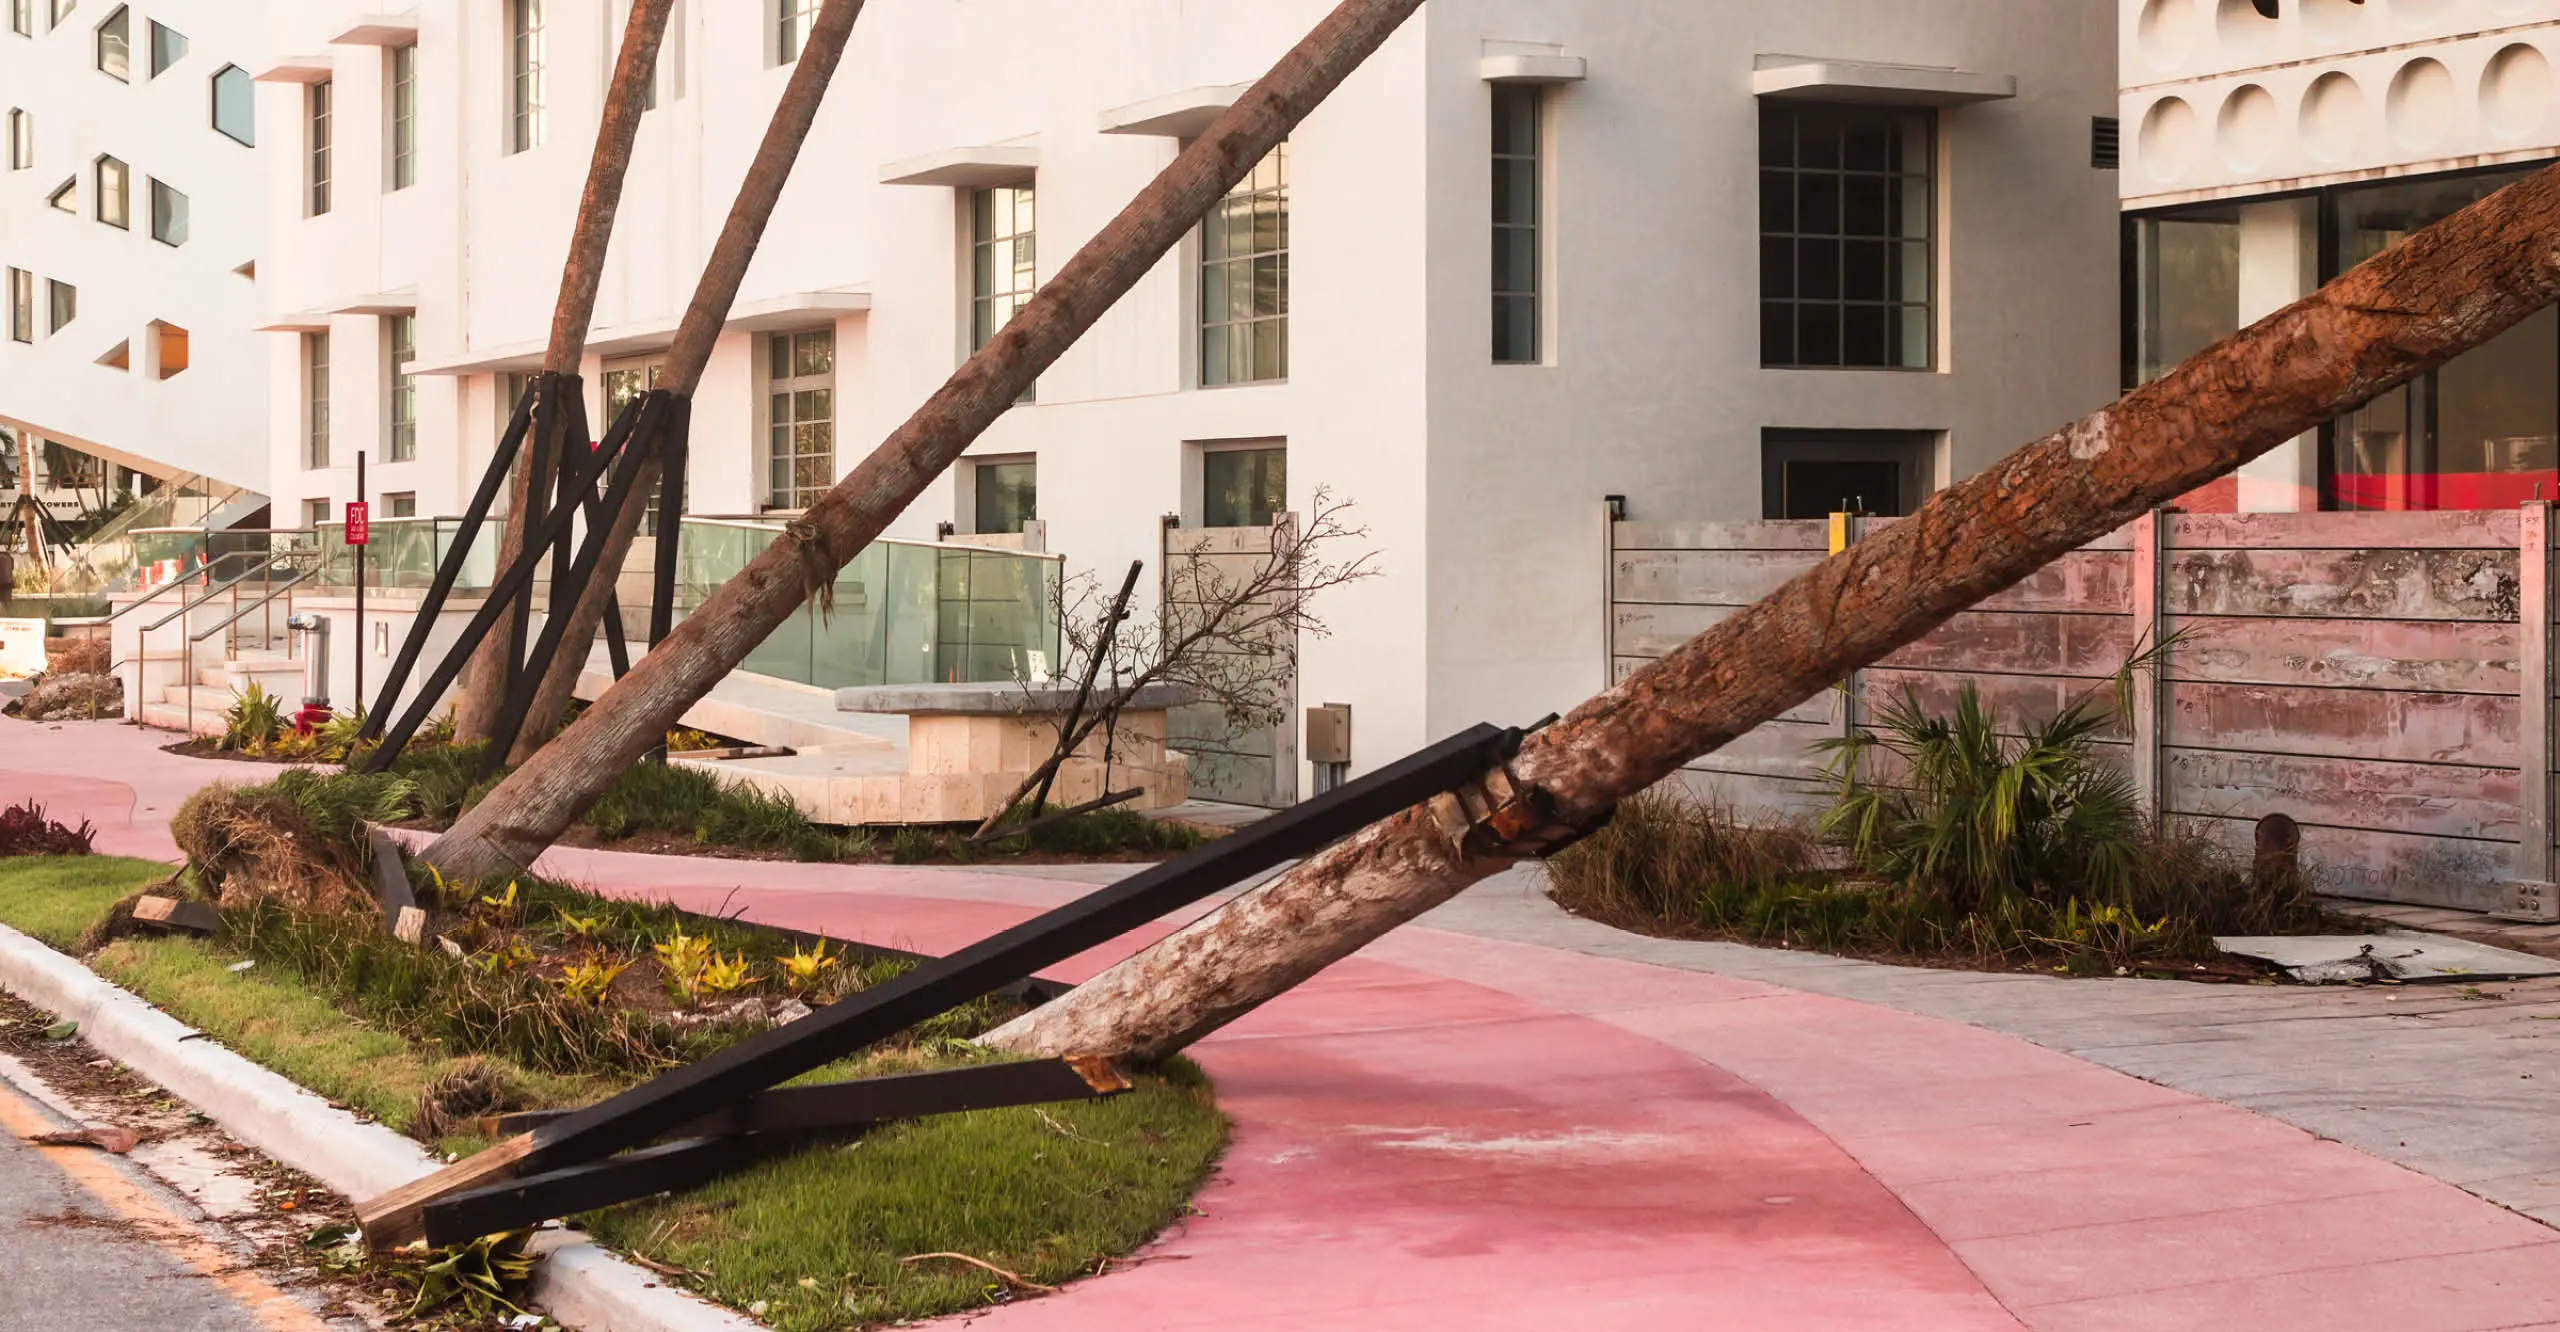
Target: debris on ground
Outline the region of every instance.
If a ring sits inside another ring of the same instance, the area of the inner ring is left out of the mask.
[[[2317,984],[2459,979],[2470,980],[2508,979],[2560,975],[2560,961],[2447,936],[2406,931],[2387,931],[2379,934],[2314,936],[2216,937],[2214,943],[2223,953],[2270,962],[2298,981]]]
[[[89,1124],[77,1129],[43,1133],[30,1140],[38,1146],[92,1147],[117,1155],[129,1154],[141,1141],[141,1135],[133,1128],[112,1124]]]
[[[18,716],[30,721],[113,718],[123,716],[123,685],[117,676],[93,673],[57,673],[39,678],[15,705]]]

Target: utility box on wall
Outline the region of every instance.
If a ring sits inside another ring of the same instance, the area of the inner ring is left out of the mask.
[[[1351,709],[1349,705],[1327,704],[1307,709],[1305,720],[1305,758],[1316,764],[1349,764],[1352,760]]]

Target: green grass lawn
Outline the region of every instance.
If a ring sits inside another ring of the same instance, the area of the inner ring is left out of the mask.
[[[825,1332],[957,1312],[1024,1295],[982,1269],[946,1260],[901,1261],[928,1253],[960,1252],[1049,1286],[1095,1270],[1180,1218],[1223,1147],[1228,1127],[1198,1069],[1177,1060],[1110,1100],[935,1117],[816,1147],[696,1191],[592,1213],[579,1220],[608,1245],[701,1274],[670,1279],[790,1332]],[[458,1051],[409,1005],[368,1004],[345,977],[310,973],[348,955],[279,934],[267,920],[252,937],[266,944],[253,959],[244,939],[122,938],[87,958],[91,967],[255,1061],[405,1133],[415,1123],[423,1090],[468,1054],[481,1055],[528,1106],[581,1104],[637,1080],[633,1069],[538,1072],[481,1051]],[[66,949],[132,890],[169,876],[167,865],[102,857],[0,859],[0,921]],[[930,1028],[907,1045],[817,1071],[801,1081],[859,1077],[991,1058]],[[579,910],[634,932],[661,927],[655,910],[598,900],[555,885],[526,885],[536,917]],[[437,984],[438,967],[401,973],[403,985]],[[432,1144],[460,1154],[485,1144],[467,1137]],[[723,942],[743,947],[742,926],[724,926]]]

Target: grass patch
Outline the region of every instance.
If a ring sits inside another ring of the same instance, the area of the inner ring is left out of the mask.
[[[0,858],[0,920],[59,950],[75,950],[82,933],[119,901],[142,887],[171,877],[172,867],[158,862],[105,856],[32,856]]]
[[[437,933],[466,942],[465,957],[395,943],[370,918],[340,918],[266,901],[228,907],[219,939],[120,938],[89,957],[95,969],[258,1063],[403,1132],[422,1133],[430,1090],[468,1067],[494,1074],[514,1109],[586,1104],[753,1030],[679,1024],[660,946],[684,937],[750,976],[735,992],[697,997],[692,1012],[744,998],[802,995],[814,1003],[879,982],[909,964],[849,960],[798,978],[784,963],[811,946],[784,932],[688,916],[670,907],[599,898],[556,883],[520,879],[509,892],[428,887]],[[1177,1060],[1113,1100],[936,1117],[813,1148],[695,1192],[602,1211],[581,1219],[608,1243],[706,1274],[688,1283],[779,1328],[820,1332],[960,1312],[1024,1294],[966,1264],[901,1262],[922,1253],[963,1252],[1050,1286],[1095,1271],[1180,1217],[1223,1146],[1227,1126],[1198,1070]],[[136,886],[168,877],[163,864],[91,857],[0,860],[0,919],[67,947]],[[987,999],[933,1019],[867,1053],[796,1080],[824,1081],[992,1060],[964,1039],[1020,1011]],[[568,998],[563,969],[596,958],[631,964],[600,1003]],[[335,826],[343,807],[288,790],[295,818]],[[445,1133],[430,1145],[460,1154],[486,1144],[466,1131]]]

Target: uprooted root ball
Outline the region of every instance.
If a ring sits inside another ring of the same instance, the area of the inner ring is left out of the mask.
[[[480,1132],[480,1121],[518,1109],[516,1094],[499,1071],[479,1059],[465,1060],[425,1087],[411,1135],[422,1141],[434,1142],[449,1136]]]
[[[365,866],[354,843],[318,834],[292,800],[273,791],[214,786],[192,795],[174,815],[170,832],[220,906],[228,910],[270,900],[296,911],[332,914],[378,911],[365,882]]]

